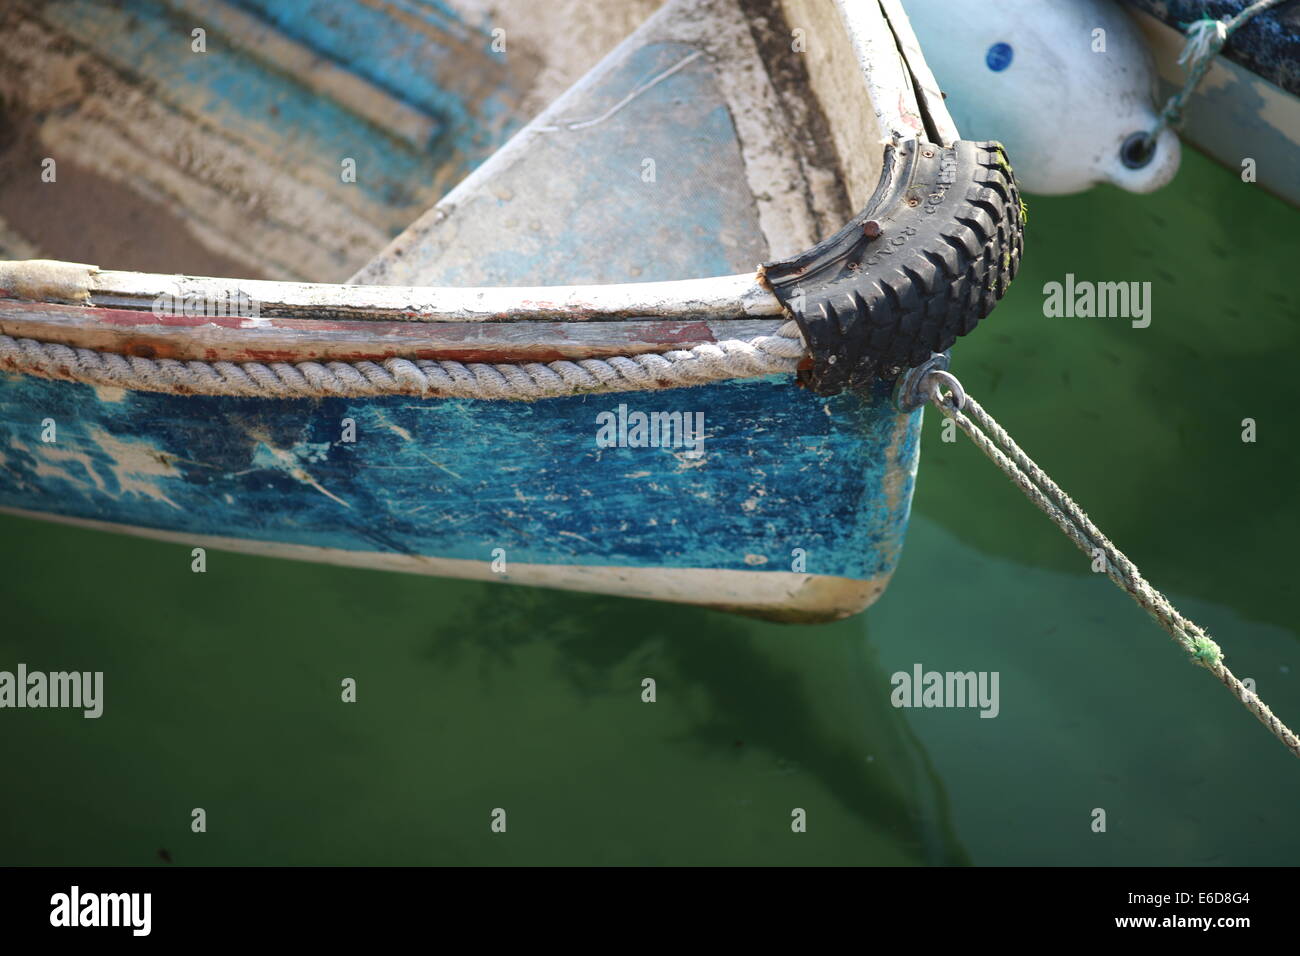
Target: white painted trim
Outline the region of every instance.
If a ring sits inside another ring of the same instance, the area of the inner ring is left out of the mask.
[[[861,70],[875,115],[886,141],[900,142],[921,137],[925,135],[910,74],[900,52],[897,39],[879,3],[874,0],[837,0],[839,11]]]
[[[263,310],[284,314],[334,311],[334,317],[420,321],[577,321],[601,318],[736,318],[781,315],[781,306],[774,295],[759,285],[756,273],[686,280],[596,285],[495,287],[421,287],[306,283],[185,276],[99,270],[90,279],[90,305],[150,310],[158,296],[189,296],[215,298],[241,292],[261,303]],[[0,262],[0,287],[4,287],[4,264]]]
[[[950,146],[960,138],[960,134],[945,104],[943,94],[925,58],[920,44],[900,0],[879,0],[886,18],[893,31],[905,62],[912,75],[917,100],[928,116],[940,140],[939,145]]]

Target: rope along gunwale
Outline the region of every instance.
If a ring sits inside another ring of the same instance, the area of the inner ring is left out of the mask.
[[[357,397],[401,394],[428,397],[533,400],[571,395],[673,388],[797,371],[807,352],[795,321],[785,322],[774,335],[724,340],[688,349],[573,361],[486,364],[439,360],[392,358],[381,361],[272,363],[151,359],[0,334],[0,370],[133,390],[181,394],[276,398]]]
[[[1107,576],[1138,603],[1189,653],[1192,661],[1212,672],[1255,717],[1295,756],[1300,758],[1300,738],[1276,717],[1258,696],[1250,690],[1225,666],[1221,649],[1200,627],[1183,616],[1162,593],[1148,583],[1131,560],[1101,533],[1082,509],[1057,486],[948,372],[935,371],[919,383],[919,388],[944,415],[952,420],[993,463],[1090,558],[1099,549],[1105,557]]]

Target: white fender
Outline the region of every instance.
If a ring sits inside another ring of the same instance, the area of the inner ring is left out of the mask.
[[[1156,76],[1149,53],[1133,21],[1109,0],[902,0],[962,138],[1003,142],[1024,190],[1042,194],[1074,193],[1104,181],[1134,192],[1150,192],[1172,179],[1180,161],[1180,144],[1174,132],[1163,130],[1146,164],[1132,169],[1122,158],[1124,143],[1134,134],[1149,129],[1156,120]]]

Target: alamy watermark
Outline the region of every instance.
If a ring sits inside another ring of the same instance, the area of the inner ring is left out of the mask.
[[[598,448],[682,448],[684,457],[695,459],[703,456],[704,430],[704,413],[700,411],[629,411],[627,404],[619,404],[615,410],[602,411],[596,417],[597,431],[595,441]]]
[[[158,316],[169,314],[193,317],[227,317],[260,318],[260,301],[239,290],[202,293],[171,294],[165,293],[155,297],[152,303],[152,312]]]
[[[980,708],[980,718],[995,718],[1000,713],[999,672],[951,672],[923,671],[922,664],[916,663],[911,672],[901,671],[891,675],[891,704],[897,708]]]
[[[84,927],[116,927],[131,928],[133,936],[148,936],[151,931],[151,908],[152,896],[149,892],[107,893],[82,892],[79,886],[72,885],[68,893],[56,893],[51,896],[50,925],[54,927],[79,928]]]
[[[1147,328],[1151,321],[1151,282],[1095,282],[1087,280],[1076,280],[1073,273],[1067,273],[1064,283],[1055,281],[1046,283],[1043,287],[1044,300],[1043,313],[1045,317],[1089,317],[1130,319],[1133,328]]]
[[[56,672],[28,671],[26,664],[18,663],[16,672],[0,671],[0,708],[66,708],[83,710],[83,718],[98,719],[103,713],[103,672]]]

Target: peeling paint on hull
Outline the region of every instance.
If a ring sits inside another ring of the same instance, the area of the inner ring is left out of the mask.
[[[782,577],[791,575],[794,548],[804,550],[807,574],[879,583],[889,578],[902,544],[915,469],[920,416],[889,413],[884,393],[871,404],[849,396],[820,399],[780,378],[637,395],[560,399],[535,404],[452,400],[428,403],[404,399],[281,401],[186,398],[135,392],[103,397],[90,387],[5,375],[0,387],[0,507],[184,535],[242,539],[253,552],[288,545],[347,553],[350,563],[383,567],[389,557],[469,563],[465,568],[443,563],[435,572],[488,577],[494,549],[504,549],[508,575],[511,565],[746,572]],[[631,409],[704,411],[703,456],[691,459],[681,448],[598,448],[596,415],[623,402]],[[57,442],[41,442],[43,419],[56,422]],[[356,422],[356,442],[342,441],[346,418]],[[721,590],[709,603],[729,603]]]

